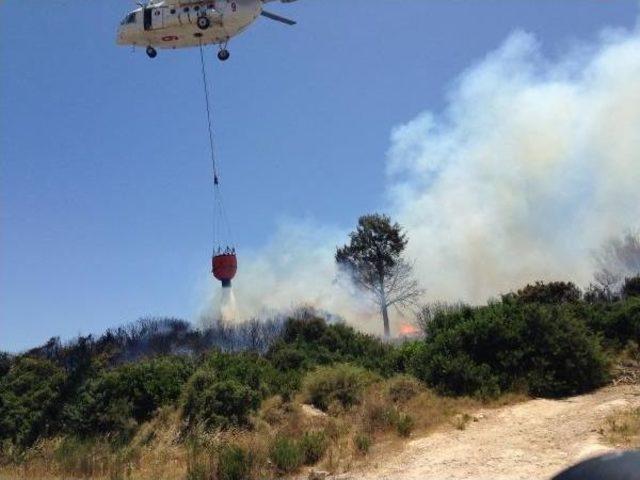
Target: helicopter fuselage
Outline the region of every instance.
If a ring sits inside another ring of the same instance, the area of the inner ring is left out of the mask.
[[[141,7],[129,13],[121,22],[117,35],[117,43],[121,45],[143,46],[164,49],[173,49],[212,44],[226,45],[229,39],[239,34],[252,24],[262,12],[262,0],[228,0],[186,1],[160,2]]]

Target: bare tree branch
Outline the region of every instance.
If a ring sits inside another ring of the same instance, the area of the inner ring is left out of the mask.
[[[594,253],[594,259],[598,269],[594,274],[595,281],[609,294],[613,295],[620,289],[625,278],[640,275],[640,232],[629,231],[621,237],[608,240],[598,251]]]

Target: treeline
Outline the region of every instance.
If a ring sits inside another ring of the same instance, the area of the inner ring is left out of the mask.
[[[640,335],[640,278],[629,279],[616,297],[591,290],[582,293],[572,282],[536,283],[478,308],[466,305],[432,305],[425,307],[417,319],[425,333],[424,338],[400,344],[387,343],[340,323],[329,324],[308,310],[292,316],[234,326],[219,324],[202,332],[179,320],[145,320],[131,326],[109,331],[97,338],[83,337],[64,345],[57,339],[19,355],[0,354],[0,438],[3,461],[14,461],[17,455],[39,439],[52,437],[99,438],[124,445],[145,421],[151,420],[162,407],[176,407],[181,413],[184,438],[194,431],[234,428],[252,429],[252,416],[265,400],[276,395],[285,402],[303,390],[317,407],[330,412],[333,404],[346,408],[357,403],[363,385],[399,374],[411,376],[442,395],[488,398],[515,391],[551,398],[585,392],[606,384],[610,377],[611,359],[624,349],[635,349]]]

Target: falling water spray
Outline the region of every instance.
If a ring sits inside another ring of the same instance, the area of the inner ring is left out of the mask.
[[[220,303],[220,318],[225,322],[233,322],[237,320],[237,310],[236,299],[232,288],[230,287],[224,287],[220,290],[222,290]]]

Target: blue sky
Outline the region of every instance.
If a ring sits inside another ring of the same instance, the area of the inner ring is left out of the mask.
[[[141,51],[115,46],[115,27],[134,2],[116,1],[8,0],[0,4],[0,349],[18,351],[57,335],[64,338],[101,331],[149,315],[193,317],[202,301],[196,284],[209,269],[211,200],[209,163],[197,50],[162,51],[153,62]],[[296,28],[262,20],[230,44],[232,59],[223,65],[214,60],[215,50],[208,51],[210,77],[214,82],[215,124],[227,206],[239,252],[264,246],[284,218],[311,219],[319,224],[349,228],[359,215],[384,205],[386,156],[391,130],[427,109],[438,111],[445,105],[448,88],[459,73],[500,45],[511,32],[520,29],[534,33],[551,59],[581,40],[593,39],[604,26],[632,26],[638,13],[636,1],[446,0],[303,0],[293,5],[270,4],[271,10],[299,20]]]

